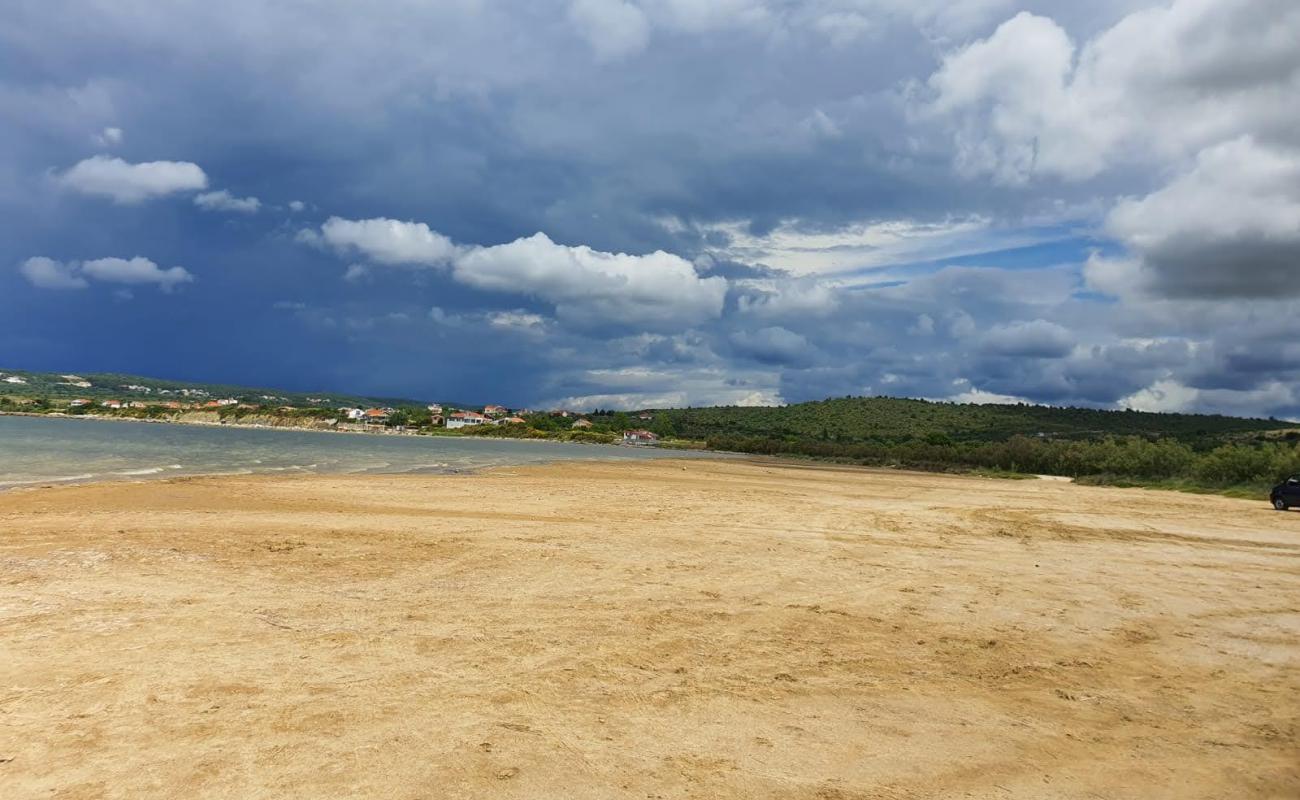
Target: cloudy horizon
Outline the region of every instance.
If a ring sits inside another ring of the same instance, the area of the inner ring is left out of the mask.
[[[78,1],[76,12],[18,0],[0,34],[0,367],[53,371],[110,371],[203,381],[535,406],[634,407],[784,403],[856,394],[1300,418],[1300,6],[1288,0],[1108,0],[1087,4],[993,0],[549,0],[518,7],[468,0],[433,5],[387,0],[360,10],[352,3]]]

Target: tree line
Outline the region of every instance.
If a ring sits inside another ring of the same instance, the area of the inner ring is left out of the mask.
[[[707,439],[709,449],[768,455],[789,455],[839,460],[873,466],[886,466],[936,471],[983,469],[1015,473],[1059,475],[1105,483],[1179,483],[1210,489],[1243,488],[1257,491],[1300,472],[1300,441],[1296,437],[1224,443],[1205,450],[1172,438],[1149,439],[1135,436],[1070,441],[1015,435],[1001,442],[963,443],[931,441],[837,443],[825,441],[715,436]]]

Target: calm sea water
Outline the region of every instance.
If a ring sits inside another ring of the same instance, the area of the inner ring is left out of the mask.
[[[329,473],[435,473],[566,460],[615,460],[697,456],[691,452],[551,442],[435,437],[353,435],[295,430],[227,428],[96,420],[0,416],[0,490],[22,485],[199,474],[240,474],[293,471]]]

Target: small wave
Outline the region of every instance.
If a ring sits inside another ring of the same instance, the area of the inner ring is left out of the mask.
[[[315,470],[319,465],[317,464],[308,464],[306,465],[293,465],[274,467],[268,467],[262,468],[258,471],[265,472],[303,471]]]
[[[92,479],[96,477],[95,473],[82,474],[67,476],[60,476],[0,481],[0,488],[8,488],[33,485],[82,481]]]
[[[141,468],[129,470],[117,471],[110,474],[124,476],[139,476],[150,475],[160,473],[170,467],[151,467],[149,468]]]

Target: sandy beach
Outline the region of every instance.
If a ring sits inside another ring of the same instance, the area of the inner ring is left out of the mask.
[[[1264,502],[1062,483],[702,460],[563,464],[451,476],[251,476],[101,484],[0,493],[0,796],[7,798],[820,798],[1279,798],[1300,796],[1300,513],[1273,513]]]

